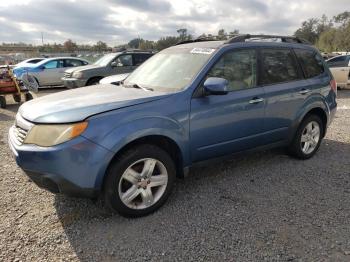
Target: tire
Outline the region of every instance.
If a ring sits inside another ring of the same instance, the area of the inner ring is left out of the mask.
[[[25,96],[25,101],[29,101],[33,99],[33,95],[30,93],[26,93]]]
[[[4,96],[0,96],[0,108],[1,108],[5,109],[6,107],[6,100]]]
[[[132,148],[113,160],[113,161],[107,172],[107,176],[104,185],[104,200],[107,207],[126,217],[138,217],[147,215],[153,212],[162,206],[170,194],[175,180],[176,174],[175,164],[167,152],[156,146],[145,144]],[[146,175],[143,179],[142,173]],[[146,171],[154,170],[150,172]]]
[[[308,159],[312,157],[318,150],[322,140],[325,133],[325,128],[323,123],[319,116],[315,115],[309,115],[304,118],[299,127],[297,131],[293,140],[288,149],[289,154],[294,157],[301,159]],[[317,136],[317,125],[319,130]],[[306,146],[308,142],[309,146]]]
[[[21,95],[17,94],[13,94],[13,98],[16,103],[20,103],[21,101]]]
[[[86,85],[88,86],[95,85],[99,84],[99,82],[101,79],[101,77],[95,77],[90,79],[89,79]]]

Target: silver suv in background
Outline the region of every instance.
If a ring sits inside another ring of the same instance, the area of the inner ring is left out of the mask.
[[[107,54],[99,59],[95,63],[91,65],[78,67],[66,70],[62,79],[64,84],[68,88],[72,88],[81,87],[85,86],[98,84],[101,79],[108,76],[120,74],[130,73],[137,67],[154,54],[152,52],[140,51],[122,51],[124,52],[113,53]]]

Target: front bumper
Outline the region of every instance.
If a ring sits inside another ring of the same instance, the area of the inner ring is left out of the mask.
[[[34,145],[29,145],[25,144],[19,145],[15,142],[15,138],[13,132],[13,126],[10,130],[8,139],[9,145],[15,158],[16,162],[32,181],[36,183],[39,187],[44,188],[54,193],[60,193],[71,196],[82,197],[95,197],[99,194],[102,184],[103,178],[109,162],[113,158],[113,153],[102,147],[81,136],[59,145],[51,147],[41,147]]]
[[[86,86],[87,80],[87,79],[68,78],[63,77],[61,80],[62,80],[65,87],[70,88],[76,88]]]

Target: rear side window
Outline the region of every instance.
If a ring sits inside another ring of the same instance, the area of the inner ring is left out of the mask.
[[[66,59],[65,62],[65,67],[73,67],[82,66],[83,64],[84,63],[80,60],[74,59]]]
[[[267,85],[288,82],[300,79],[296,62],[293,53],[288,49],[262,49],[261,52],[261,61],[260,84],[263,85]]]
[[[140,65],[150,57],[153,55],[151,54],[136,54],[132,55],[134,56],[134,65],[136,66]]]
[[[349,64],[350,56],[340,56],[333,58],[327,61],[328,66],[331,67],[347,67]]]
[[[302,67],[306,78],[310,78],[318,76],[324,73],[325,70],[323,65],[322,58],[319,54],[313,51],[308,50],[296,49],[295,52],[300,63]]]

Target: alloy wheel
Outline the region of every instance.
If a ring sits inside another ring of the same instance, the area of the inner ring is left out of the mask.
[[[163,195],[166,189],[168,181],[168,172],[164,165],[158,160],[151,158],[145,158],[132,163],[124,172],[119,182],[118,189],[119,196],[124,205],[132,209],[145,209],[155,204]]]
[[[315,121],[311,121],[311,122],[307,124],[302,133],[301,138],[301,148],[303,153],[307,155],[312,153],[316,148],[319,142],[320,138],[320,128],[319,124]]]

